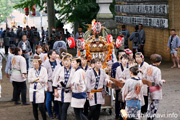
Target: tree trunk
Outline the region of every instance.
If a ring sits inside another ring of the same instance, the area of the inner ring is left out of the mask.
[[[48,28],[49,32],[48,30],[49,36],[49,38],[52,31],[52,29],[50,28],[55,27],[53,28],[57,27],[55,25],[56,20],[55,19],[55,13],[54,4],[54,0],[47,0],[47,7],[48,21],[48,26],[49,30]]]
[[[76,33],[78,32],[79,24],[78,22],[74,22],[74,34],[76,38]]]

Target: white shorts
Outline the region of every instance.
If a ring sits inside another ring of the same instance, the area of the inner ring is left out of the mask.
[[[170,54],[177,54],[179,52],[177,50],[173,49],[171,49],[170,52]]]

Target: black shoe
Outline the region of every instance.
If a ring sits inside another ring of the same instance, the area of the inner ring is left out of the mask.
[[[30,105],[30,103],[23,103],[23,105]]]
[[[16,105],[22,104],[19,102],[15,102],[15,106]]]

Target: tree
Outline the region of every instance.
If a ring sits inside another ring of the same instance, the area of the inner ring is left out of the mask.
[[[6,19],[12,11],[12,7],[9,3],[9,1],[5,0],[1,0],[0,3],[0,23],[6,20]]]
[[[70,22],[75,23],[75,32],[79,26],[84,28],[88,27],[83,24],[90,24],[93,19],[96,19],[97,14],[99,10],[99,7],[95,0],[54,0],[55,12],[56,13],[58,17],[57,18],[59,22],[60,20],[63,24],[64,23]],[[21,1],[20,4],[15,5],[14,8],[23,8],[28,7],[31,9],[34,4],[37,4],[35,5],[41,9],[39,10],[43,10],[47,12],[47,0],[19,0]],[[114,10],[115,0],[113,0],[113,2],[110,7],[111,12],[112,12],[114,16],[115,14]]]
[[[17,4],[18,2],[19,4],[19,0],[0,0],[0,23],[6,20],[7,16],[8,18],[13,9],[13,5]]]
[[[73,0],[67,3],[68,2],[65,2],[67,0],[64,0],[64,3],[63,3],[61,7],[62,7],[62,8],[59,13],[60,13],[60,16],[62,20],[63,21],[74,22],[78,22],[81,26],[82,24],[83,23],[91,23],[92,20],[95,19],[98,12],[99,11],[99,7],[97,3],[96,4],[96,0]],[[61,17],[62,15],[63,17]]]
[[[83,23],[90,23],[92,19],[96,18],[96,16],[99,10],[98,3],[97,5],[96,0],[54,0],[55,6],[56,15],[57,14],[59,14],[58,20],[59,18],[63,23],[68,22],[78,22],[81,26],[82,24]],[[29,7],[31,9],[34,3],[35,4],[41,9],[39,10],[43,10],[44,8],[45,12],[47,8],[47,4],[46,0],[20,0],[20,4],[15,5],[14,8],[22,8]]]

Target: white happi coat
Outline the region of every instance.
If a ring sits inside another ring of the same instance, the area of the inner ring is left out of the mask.
[[[130,72],[129,68],[125,68],[123,72],[122,73],[122,78],[120,79],[126,80],[132,78],[130,76]]]
[[[41,53],[39,56],[41,59],[43,63],[48,59],[48,57],[47,53]]]
[[[146,62],[144,61],[140,64],[142,65],[138,65],[139,69],[143,72],[142,73],[138,73],[138,78],[139,76],[142,80],[143,79],[143,75],[147,69],[147,67],[150,65]],[[148,96],[148,86],[143,84],[143,89],[142,87],[143,91],[143,95],[145,96]]]
[[[38,56],[39,56],[43,53],[37,54],[39,53],[35,53],[33,57]]]
[[[155,83],[155,86],[151,86],[149,87],[150,91],[150,95],[151,99],[161,100],[162,98],[162,83],[163,85],[161,77],[161,71],[158,67],[151,65],[150,64],[147,68],[147,69],[143,75],[143,79],[144,78],[150,81]],[[151,89],[153,89],[153,92],[151,92]]]
[[[141,101],[142,102],[144,98],[143,97],[143,92],[142,87],[143,85],[142,80],[135,80],[131,78],[129,80],[128,78],[125,82],[125,84],[122,89],[122,97],[123,101],[131,100],[132,99],[136,99]],[[137,79],[138,79],[138,77],[134,77]]]
[[[94,69],[91,69],[87,71],[86,74],[86,80],[87,92],[88,92],[90,93],[92,89],[93,91],[95,88],[96,82],[96,78],[94,73]],[[96,90],[101,89],[107,86],[108,80],[109,80],[108,77],[103,69],[100,69],[100,78],[99,83],[97,88],[98,89]],[[97,104],[105,104],[105,99],[102,94],[102,92],[98,92],[96,93],[97,99]],[[93,98],[94,99],[90,100],[89,101],[90,106],[92,106],[96,105],[95,100],[95,94],[94,92]]]
[[[126,80],[128,76],[129,79],[129,72],[128,74],[129,69],[127,68],[121,67],[122,63],[119,64],[121,65],[117,67],[116,72],[115,79],[120,80]],[[117,90],[118,90],[119,87],[114,88]]]
[[[23,82],[26,81],[26,80],[23,75],[23,73],[27,73],[27,69],[26,62],[25,58],[19,55],[15,55],[12,59],[11,61],[12,65],[11,68],[12,66],[11,73],[11,78],[9,78],[13,81],[19,82]]]
[[[58,65],[59,64],[57,60],[56,63],[57,64],[54,69],[54,72],[51,65],[49,59],[47,59],[43,64],[43,65],[47,70],[48,76],[48,80],[47,84],[48,82],[49,91],[47,92],[52,92],[53,90],[52,86],[55,70],[56,72],[56,68]],[[52,80],[52,82],[49,81]]]
[[[73,79],[71,80],[72,92],[73,93],[78,93],[82,94],[80,93],[85,93],[86,89],[85,80],[85,73],[83,69],[79,68],[76,70],[75,71],[75,72],[73,76]],[[74,98],[72,95],[71,103],[71,107],[76,108],[83,108],[86,100],[86,98],[80,99]]]
[[[62,95],[61,97],[62,93],[62,89],[63,89],[60,83],[61,82],[63,82],[64,84],[65,80],[64,76],[65,74],[65,70],[64,66],[62,66],[58,65],[57,69],[55,69],[55,72],[53,80],[53,85],[56,89],[57,88],[59,96],[57,99],[56,97],[54,98],[56,101],[60,101],[62,102]],[[67,88],[71,89],[71,81],[72,81],[75,70],[72,68],[71,67],[69,79],[66,85],[66,89]],[[63,102],[66,103],[70,103],[71,101],[72,93],[71,91],[67,93],[65,91],[64,94],[64,100]]]
[[[85,72],[90,69],[92,68],[90,67],[87,65],[86,64],[85,68],[82,68]]]
[[[45,97],[45,93],[44,95],[45,89],[45,88],[48,78],[47,72],[46,68],[45,68],[41,66],[40,72],[38,77],[39,79],[39,83],[37,83],[36,88],[35,90],[35,83],[32,82],[37,78],[36,73],[36,72],[35,68],[31,68],[29,71],[28,76],[28,82],[30,83],[29,92],[29,96],[30,102],[33,102],[33,97],[35,100],[34,102],[37,103],[44,103]],[[35,99],[33,95],[35,94]]]

